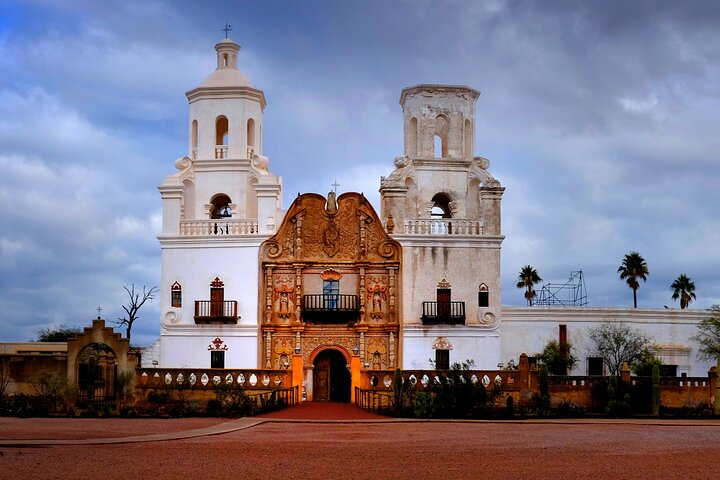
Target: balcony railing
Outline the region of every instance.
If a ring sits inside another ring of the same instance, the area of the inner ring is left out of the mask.
[[[212,219],[210,220],[202,220],[180,221],[180,236],[204,236],[237,235],[258,235],[258,219]]]
[[[303,319],[311,323],[332,323],[337,324],[353,322],[357,320],[359,312],[359,305],[358,296],[354,295],[334,294],[312,294],[303,296]]]
[[[421,319],[424,325],[450,324],[465,324],[465,302],[422,302],[422,314]]]
[[[452,235],[477,236],[483,234],[483,222],[480,220],[452,219],[412,219],[404,221],[404,232],[398,232],[410,235]]]
[[[228,154],[228,146],[226,145],[216,145],[215,148],[215,158],[218,159],[223,159],[227,158]]]
[[[237,301],[195,301],[195,313],[194,318],[196,324],[218,323],[231,324],[236,324],[238,319],[237,310]]]

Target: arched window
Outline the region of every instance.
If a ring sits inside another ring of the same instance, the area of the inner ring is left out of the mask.
[[[248,158],[250,158],[255,152],[255,124],[254,119],[250,118],[247,122],[247,136]]]
[[[216,145],[228,145],[229,123],[227,117],[223,116],[219,116],[216,120]]]
[[[441,192],[432,197],[433,206],[431,210],[431,218],[451,218],[452,216],[450,205],[451,200],[447,194]]]
[[[488,287],[485,283],[481,283],[479,287],[478,296],[478,307],[489,307],[489,291]]]
[[[447,142],[448,124],[447,118],[443,115],[438,115],[435,119],[434,138],[433,136],[434,146],[434,152],[433,154],[434,158],[444,158],[448,156],[447,148],[448,148]]]
[[[174,282],[171,287],[171,306],[179,308],[182,307],[182,287],[178,282]]]
[[[198,136],[198,124],[197,120],[193,120],[191,127],[191,146],[192,158],[195,159],[197,158]]]
[[[438,135],[434,135],[433,138],[433,157],[436,158],[442,158],[442,154],[443,146],[442,138]]]
[[[215,158],[220,159],[227,158],[228,149],[227,147],[229,139],[229,123],[227,117],[223,116],[219,116],[216,120],[216,137]]]
[[[230,207],[231,199],[227,195],[223,194],[218,194],[212,198],[211,203],[211,210],[210,214],[212,219],[219,219],[228,218],[232,217],[232,211]]]
[[[413,117],[410,120],[408,134],[408,150],[407,152],[409,156],[413,157],[417,156],[417,128],[418,130],[417,122],[417,118]]]

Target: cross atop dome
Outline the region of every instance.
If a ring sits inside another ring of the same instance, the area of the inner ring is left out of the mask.
[[[232,29],[231,25],[226,21],[225,27],[220,30],[225,33],[225,37],[227,40],[229,33]]]

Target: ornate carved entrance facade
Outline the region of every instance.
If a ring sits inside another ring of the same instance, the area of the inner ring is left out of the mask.
[[[340,360],[324,350],[331,348],[341,356],[343,351],[359,357],[361,369],[392,369],[399,365],[401,350],[398,340],[400,332],[399,318],[401,249],[399,244],[389,237],[375,211],[361,193],[345,193],[336,198],[332,191],[327,199],[317,194],[300,194],[288,211],[277,233],[261,245],[261,310],[260,343],[261,365],[267,368],[287,368],[287,359],[295,353],[301,353],[303,362],[303,381],[308,399],[333,399],[332,380],[333,365],[340,365]],[[328,387],[318,378],[328,369],[330,383]],[[352,384],[360,379],[350,378]],[[352,373],[359,377],[360,371]]]

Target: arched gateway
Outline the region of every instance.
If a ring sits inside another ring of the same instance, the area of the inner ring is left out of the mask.
[[[366,198],[361,193],[344,193],[336,197],[333,191],[326,198],[316,194],[300,194],[288,211],[276,234],[262,244],[260,253],[262,272],[259,316],[262,320],[259,346],[262,368],[283,368],[289,355],[294,353],[302,355],[302,380],[308,400],[320,401],[350,401],[352,385],[359,385],[362,369],[393,369],[399,365],[398,322],[401,255],[400,245],[388,235],[382,223]],[[353,356],[359,357],[359,368],[348,370]]]
[[[351,377],[349,369],[349,360],[341,351],[330,348],[323,350],[316,355],[313,364],[313,388],[312,390],[314,401],[349,402],[351,397]]]

